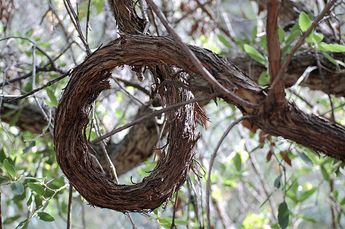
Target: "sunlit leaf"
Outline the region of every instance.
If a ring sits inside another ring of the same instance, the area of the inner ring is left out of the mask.
[[[264,56],[254,48],[251,46],[247,44],[244,44],[244,49],[247,54],[252,58],[263,65],[267,64],[266,63],[266,60]]]
[[[302,202],[304,201],[313,195],[317,190],[315,187],[307,191],[303,192],[304,193],[300,196],[299,201]]]
[[[328,172],[322,164],[320,167],[320,168],[323,178],[327,181],[329,181],[330,180],[330,176]]]
[[[58,105],[58,101],[55,95],[53,90],[52,89],[48,87],[46,90],[48,96],[50,100],[50,104],[49,105],[53,107],[54,107]]]
[[[219,40],[224,46],[228,48],[232,48],[232,46],[229,41],[224,35],[220,34],[217,35],[217,36]]]
[[[242,163],[241,155],[238,153],[237,152],[233,159],[235,167],[236,167],[237,171],[241,171]]]
[[[299,18],[298,23],[300,28],[303,32],[307,31],[310,26],[311,26],[312,22],[312,21],[309,17],[305,12],[301,12],[299,16]]]
[[[268,71],[263,71],[260,75],[258,81],[259,84],[263,86],[265,86],[269,84],[270,82],[270,77],[268,73],[266,72]]]
[[[8,175],[9,175],[13,178],[17,177],[16,176],[16,173],[14,165],[6,158],[3,162],[3,166]]]
[[[319,45],[319,50],[323,51],[334,52],[345,52],[345,45],[337,44],[326,44],[328,43],[321,42]]]

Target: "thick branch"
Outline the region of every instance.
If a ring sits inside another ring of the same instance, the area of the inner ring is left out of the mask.
[[[256,119],[257,125],[269,134],[278,135],[283,137],[300,143],[317,151],[322,152],[330,156],[338,159],[345,160],[345,129],[337,125],[328,124],[328,122],[318,117],[306,114],[295,108],[293,104],[289,104],[282,110],[272,111],[272,114],[263,114],[264,108],[254,109],[245,107],[235,103],[243,112],[260,116]],[[110,65],[114,61],[121,61],[122,64],[137,65],[145,65],[152,66],[162,64],[175,65],[191,73],[198,72],[194,68],[184,56],[182,51],[177,48],[175,44],[170,38],[164,37],[132,36],[126,36],[113,42],[96,52],[87,60],[89,64],[87,68],[92,68]],[[243,99],[255,104],[260,104],[267,97],[262,88],[261,88],[245,74],[234,65],[209,51],[193,46],[188,46],[204,65],[224,87],[235,92],[239,96]],[[198,88],[205,88],[206,92],[212,91],[211,87],[206,81],[199,77],[196,77],[191,80],[192,86],[198,86]],[[327,138],[321,138],[326,141],[320,141],[320,133],[327,135]],[[286,124],[279,128],[280,123]],[[229,103],[234,101],[227,100]]]

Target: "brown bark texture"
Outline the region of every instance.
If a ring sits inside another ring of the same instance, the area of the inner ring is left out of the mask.
[[[55,143],[58,162],[69,180],[84,197],[95,205],[123,211],[130,210],[140,211],[139,210],[156,208],[180,185],[190,164],[190,153],[195,141],[195,137],[176,145],[172,143],[174,133],[169,133],[170,146],[174,153],[172,158],[170,150],[165,157],[161,158],[155,170],[139,184],[127,186],[114,184],[104,175],[96,165],[90,162],[89,145],[83,132],[88,122],[89,106],[97,97],[100,92],[108,86],[105,73],[115,67],[124,65],[137,66],[143,65],[153,67],[161,64],[181,68],[194,77],[190,80],[197,85],[198,90],[206,89],[202,93],[208,93],[213,90],[204,79],[193,74],[197,70],[184,55],[183,51],[176,47],[175,43],[170,37],[154,37],[139,35],[126,35],[110,43],[97,51],[75,69],[58,108],[55,123]],[[252,122],[269,134],[280,136],[294,141],[337,159],[345,161],[345,128],[313,115],[309,115],[288,103],[281,107],[267,111],[263,102],[267,96],[265,91],[232,63],[207,50],[192,46],[188,46],[203,64],[223,86],[250,102],[258,105],[256,109],[245,107],[235,103],[243,113],[254,115]],[[186,125],[185,119],[176,118],[181,122],[172,126],[171,131],[181,131],[191,128],[182,128],[179,124]],[[162,164],[166,157],[173,160],[175,164]],[[174,180],[169,176],[176,173],[180,175],[174,175]],[[181,132],[174,136],[185,136]],[[183,169],[175,166],[184,164]],[[184,109],[183,112],[190,112],[190,109]],[[168,191],[164,188],[171,187]]]

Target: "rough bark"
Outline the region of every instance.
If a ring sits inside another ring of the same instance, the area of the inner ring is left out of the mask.
[[[189,104],[167,114],[169,130],[167,147],[162,150],[159,161],[153,171],[139,183],[131,185],[118,185],[106,175],[91,155],[91,146],[87,140],[85,132],[92,103],[98,96],[100,92],[111,86],[107,80],[110,74],[104,74],[114,68],[129,63],[133,66],[137,63],[135,55],[126,56],[125,51],[121,49],[121,42],[126,40],[121,39],[116,41],[117,45],[107,46],[94,53],[75,69],[60,101],[56,115],[54,134],[54,141],[58,163],[68,179],[83,197],[94,205],[119,211],[141,211],[157,208],[173,194],[185,180],[192,162],[193,148],[198,137],[195,131],[196,120],[195,105]],[[193,95],[188,90],[177,87],[170,86],[159,89],[165,106],[192,99]],[[108,51],[112,52],[114,47],[117,54],[109,55]],[[172,79],[180,82],[183,79]]]
[[[149,120],[132,128],[127,136],[118,144],[109,142],[107,146],[107,150],[117,168],[117,172],[121,174],[135,167],[150,156],[158,138],[153,120]],[[21,111],[16,124],[20,129],[30,131],[34,133],[41,133],[43,129],[47,124],[39,110],[39,108],[32,104],[23,104],[19,106],[15,106],[12,104],[3,103],[0,112],[2,121],[10,123],[14,113]],[[313,90],[320,90],[326,93],[341,96],[345,96],[345,72],[337,73],[333,65],[320,55],[322,64],[332,71],[327,73],[326,77],[317,70],[312,71],[307,79],[302,82],[302,86],[308,87]],[[128,11],[133,16],[129,16],[121,14],[115,14],[120,22],[122,15],[125,21],[118,27],[123,31],[127,31],[127,33],[138,33],[138,31],[142,31],[144,23],[133,10],[134,9],[131,1],[117,1],[117,9],[113,7],[115,1],[110,0],[113,12],[119,11],[124,12]],[[316,58],[314,53],[299,53],[294,58],[287,71],[288,75],[285,82],[286,87],[293,85],[302,74],[308,66],[317,66]],[[234,64],[247,73],[253,79],[257,80],[261,72],[266,69],[261,65],[247,57],[235,57],[231,59]],[[280,13],[281,22],[286,25],[297,18],[301,7],[290,1],[282,1],[283,9]],[[195,81],[191,80],[191,85],[196,85],[200,84],[200,80],[196,76]],[[339,54],[338,59],[344,59],[344,54]],[[143,108],[141,108],[138,116],[142,115]],[[131,139],[137,139],[142,141],[131,141]],[[132,27],[137,29],[132,31]],[[119,9],[126,9],[123,11]]]
[[[286,107],[279,107],[268,112],[265,107],[260,106],[256,109],[247,108],[236,104],[243,112],[250,114],[257,115],[253,122],[267,133],[280,136],[294,141],[330,156],[341,160],[345,160],[345,129],[338,125],[333,124],[316,116],[306,114],[298,109],[292,104],[287,104]],[[112,61],[121,61],[121,64],[126,64],[134,66],[141,65],[155,66],[163,63],[180,67],[189,73],[193,73],[196,69],[190,65],[189,60],[185,58],[183,52],[177,48],[173,41],[167,37],[129,36],[125,36],[96,51],[88,60],[90,67],[83,66],[87,69],[93,66],[106,66],[112,63]],[[216,78],[221,84],[243,98],[255,104],[262,104],[266,96],[265,91],[253,81],[244,73],[231,63],[207,50],[192,46],[189,46],[195,54],[205,66]],[[209,93],[212,89],[205,80],[193,74],[194,78],[191,80],[198,89],[205,89],[204,93]],[[319,139],[323,139],[322,143]]]

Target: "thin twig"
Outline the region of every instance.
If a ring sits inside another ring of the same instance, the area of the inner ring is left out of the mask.
[[[152,113],[143,116],[133,121],[118,128],[113,129],[113,130],[108,133],[101,136],[93,141],[91,142],[93,143],[97,143],[117,133],[130,127],[140,123],[145,120],[159,115],[166,112],[177,108],[188,104],[202,101],[207,100],[209,100],[216,97],[219,94],[211,94],[210,96],[206,96],[206,97],[192,99],[171,105],[162,109],[153,111]]]
[[[279,81],[284,81],[285,76],[285,72],[292,59],[292,58],[297,50],[303,45],[305,40],[309,35],[315,28],[323,17],[329,12],[331,8],[337,0],[332,0],[327,3],[322,11],[314,20],[308,30],[304,32],[295,45],[292,49],[291,51],[282,65],[275,79],[271,85],[270,90],[274,90]]]
[[[88,0],[87,13],[86,23],[85,34],[85,38],[87,44],[88,42],[88,34],[89,26],[90,12],[91,0]]]
[[[176,227],[175,221],[176,215],[176,211],[178,200],[178,192],[177,190],[175,197],[175,201],[173,207],[173,211],[172,222],[170,226],[170,229],[175,229]]]
[[[70,74],[70,71],[68,71],[68,72],[50,81],[44,85],[29,92],[21,96],[14,98],[16,99],[9,100],[9,102],[14,102],[25,98],[36,93],[41,90],[52,85],[57,82],[63,79]]]
[[[137,228],[130,214],[130,213],[129,214],[128,212],[124,214],[129,218],[129,220],[132,226],[132,229],[136,229]]]
[[[71,183],[70,182],[69,189],[68,201],[67,216],[67,227],[66,227],[67,229],[71,229],[72,207],[72,199],[73,187]]]
[[[200,74],[216,89],[217,89],[223,94],[235,103],[240,104],[247,107],[252,107],[250,108],[256,107],[256,105],[250,102],[239,97],[234,93],[225,88],[225,87],[218,82],[202,64],[200,61],[184,42],[182,40],[178,34],[175,31],[169,24],[162,12],[152,0],[146,0],[146,1],[151,8],[153,10],[164,26],[173,37],[176,42],[186,54],[190,59],[193,65],[198,69]]]
[[[243,117],[239,118],[230,124],[229,126],[223,134],[216,147],[211,157],[209,167],[207,180],[206,193],[206,210],[207,218],[208,228],[211,228],[210,211],[210,204],[211,184],[211,174],[214,162],[217,155],[217,153],[222,143],[233,127],[242,121],[242,120],[251,118],[253,116],[241,116]]]
[[[64,0],[63,2],[73,24],[78,33],[79,37],[83,44],[86,50],[87,55],[90,55],[91,53],[91,51],[87,42],[82,32],[79,21],[78,17],[74,10],[70,1],[71,0]]]
[[[111,173],[107,175],[118,184],[119,182],[116,170],[116,168],[112,162],[107,151],[105,141],[100,141],[99,143],[101,147],[102,150],[100,151],[102,152],[106,162],[107,169],[103,169],[107,172],[105,173]],[[99,126],[98,120],[96,116],[95,107],[93,110],[93,118],[95,122],[95,126],[94,126],[98,137],[101,136],[101,132]]]
[[[2,226],[2,206],[1,201],[2,203],[2,199],[1,196],[2,198],[1,194],[2,194],[0,191],[0,229],[4,228]]]
[[[202,4],[199,0],[195,0],[198,6],[202,11],[206,13],[209,18],[213,21],[218,29],[222,32],[235,44],[236,44],[236,40],[235,39],[231,34],[228,29],[225,28],[222,24],[217,21],[212,13],[207,7],[207,2],[204,4]]]
[[[5,40],[14,39],[19,39],[28,41],[39,51],[45,56],[46,56],[50,63],[53,68],[55,68],[55,64],[53,60],[43,49],[38,46],[36,42],[26,37],[14,36],[10,36],[0,39],[0,42]]]

